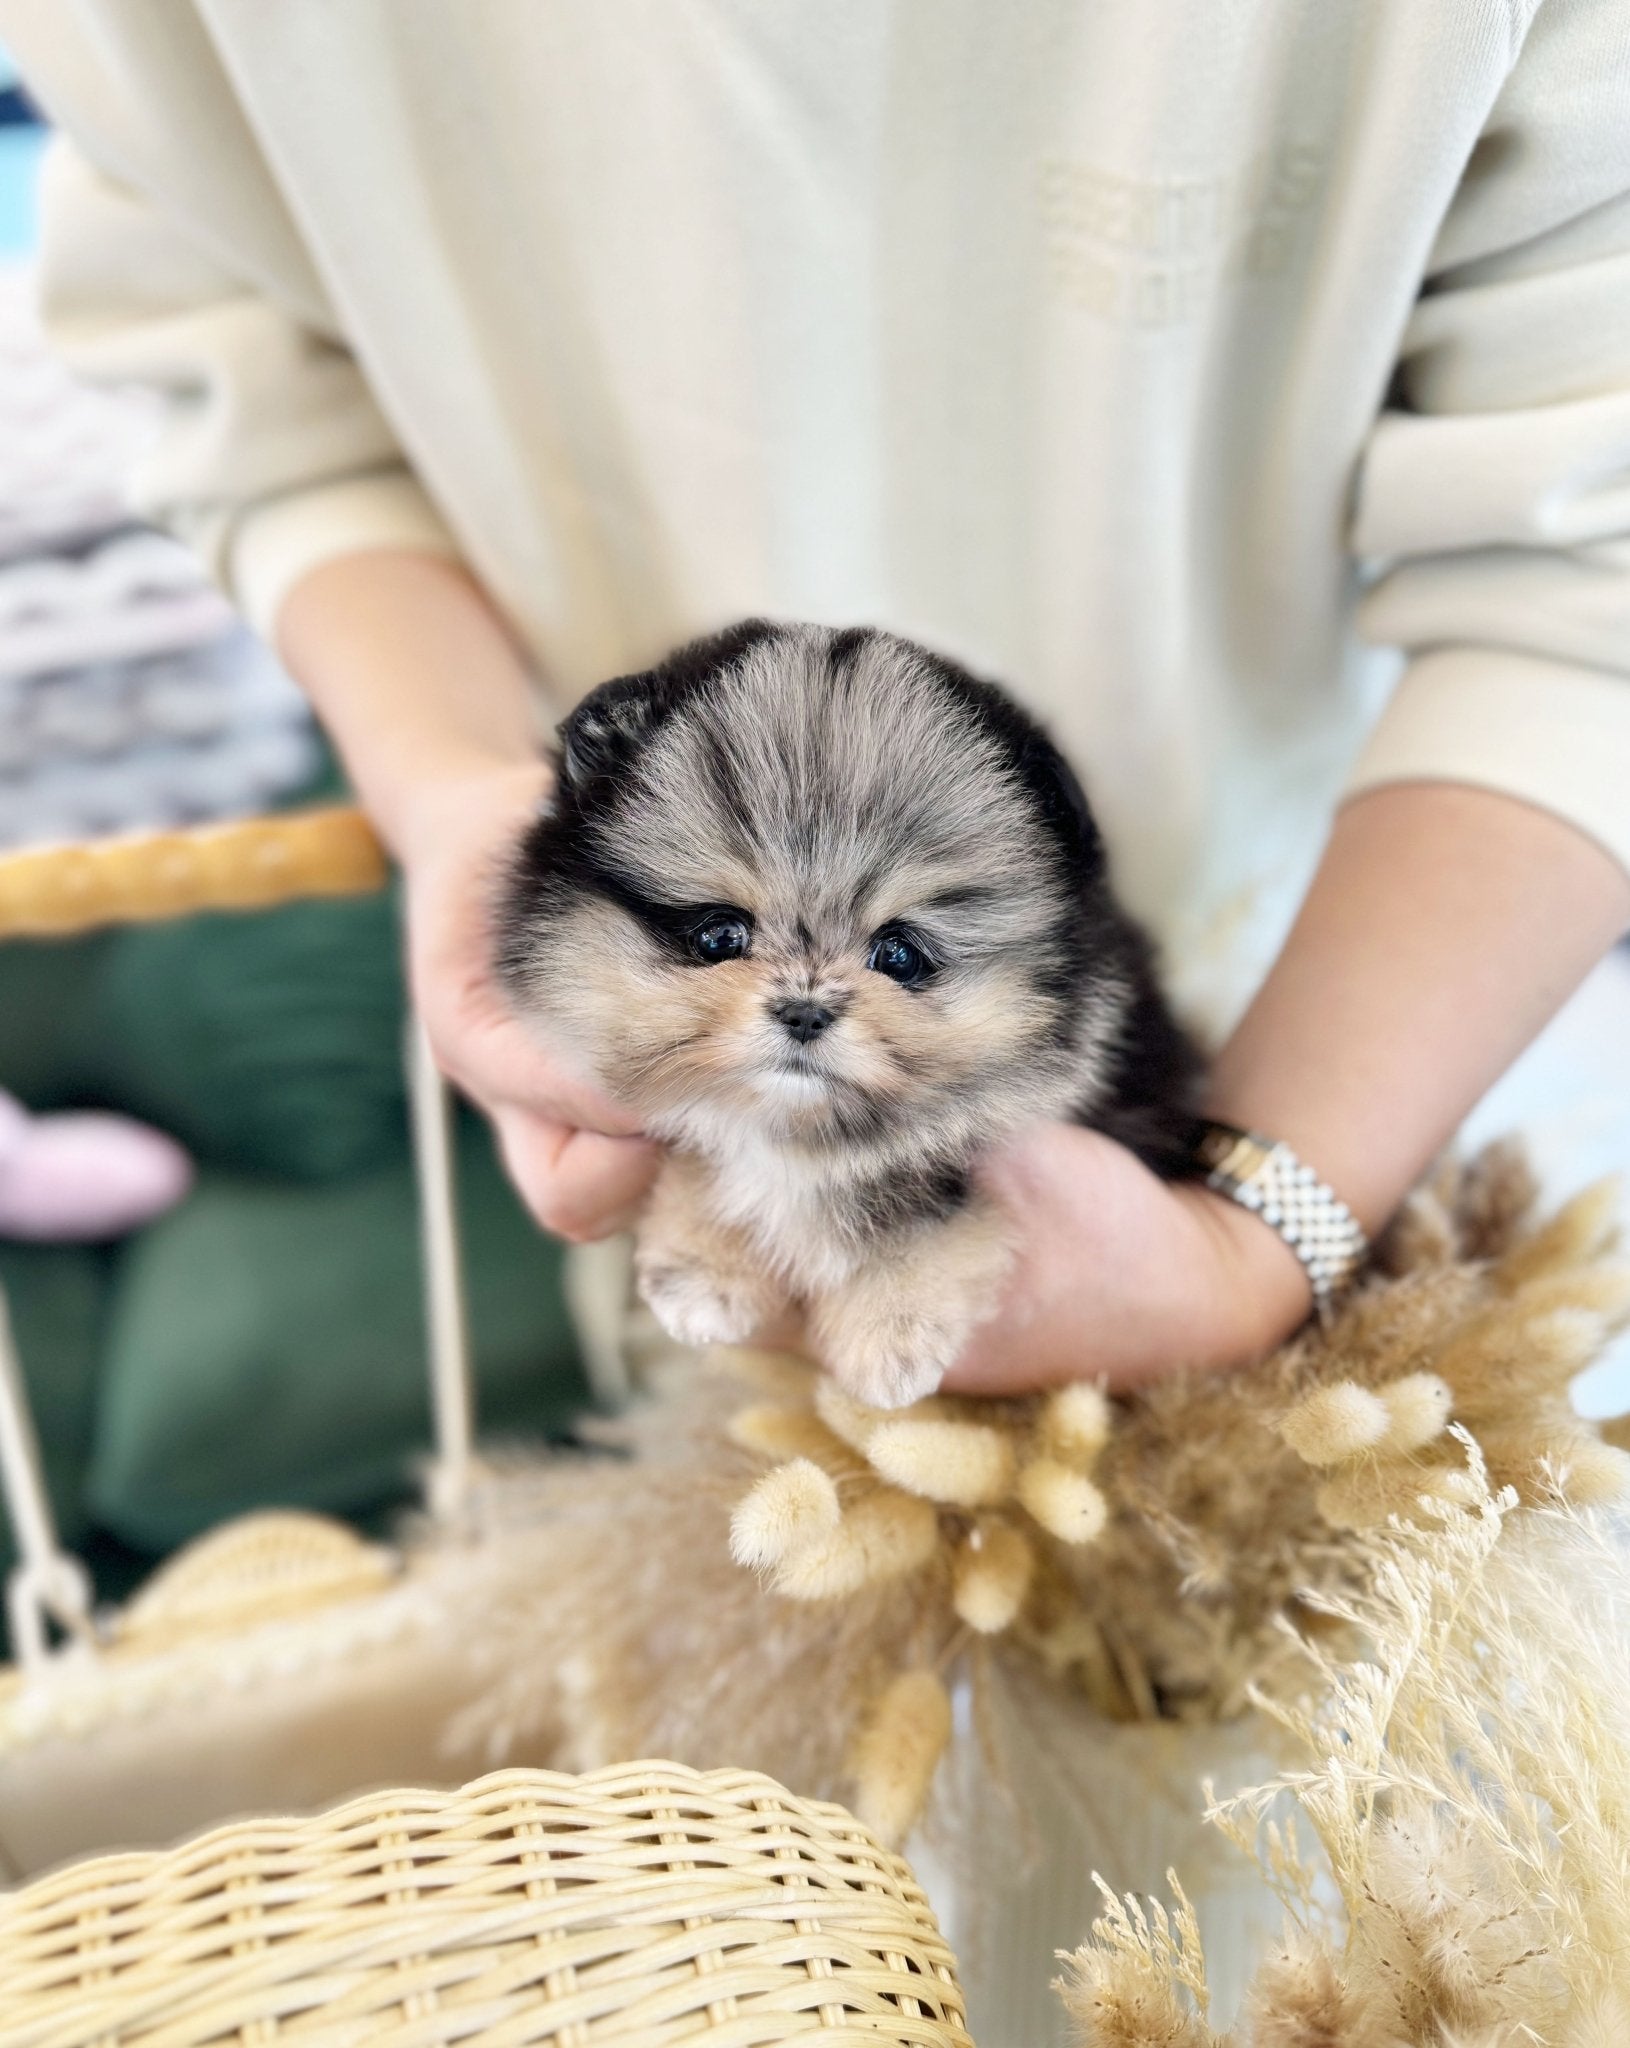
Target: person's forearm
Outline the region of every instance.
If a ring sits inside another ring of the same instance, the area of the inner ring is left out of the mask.
[[[332,560],[302,576],[283,600],[276,623],[276,645],[339,749],[359,797],[404,870],[409,971],[414,1004],[442,1072],[491,1118],[509,1175],[544,1228],[585,1240],[627,1225],[654,1177],[660,1154],[637,1134],[637,1122],[524,1029],[510,1009],[495,971],[494,887],[550,784],[526,668],[493,606],[471,578],[439,555],[372,549]]]
[[[1371,1232],[1381,1225],[1474,1104],[1542,1027],[1630,922],[1630,877],[1594,840],[1556,817],[1512,798],[1459,783],[1410,783],[1367,791],[1344,806],[1297,922],[1255,1001],[1214,1065],[1209,1088],[1211,1113],[1285,1141],[1331,1184]]]
[[[508,769],[530,772],[541,759],[538,729],[524,664],[491,603],[467,573],[438,555],[375,549],[327,562],[296,583],[281,607],[276,630],[279,654],[310,699],[346,765],[361,801],[400,858],[427,788]]]

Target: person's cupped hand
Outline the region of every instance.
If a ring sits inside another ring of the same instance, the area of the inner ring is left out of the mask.
[[[999,1295],[943,1384],[944,1392],[1006,1398],[1084,1378],[1123,1392],[1180,1370],[1221,1371],[1250,1365],[1288,1337],[1305,1321],[1311,1305],[1310,1286],[1295,1256],[1261,1220],[1197,1183],[1163,1181],[1116,1141],[1074,1125],[1036,1126],[985,1159],[977,1177],[1006,1213],[1016,1252]],[[758,1334],[760,1343],[820,1360],[803,1317],[792,1311]]]
[[[495,1130],[507,1171],[540,1226],[571,1242],[589,1242],[629,1227],[656,1173],[661,1148],[640,1136],[636,1122],[530,1033],[514,1014],[496,977],[493,907],[504,862],[548,793],[549,771],[541,762],[462,778],[421,792],[399,845],[405,874],[410,975],[416,1006],[438,1065],[452,1083],[486,1113]]]
[[[1305,1319],[1311,1303],[1308,1282],[1294,1254],[1257,1218],[1196,1182],[1163,1181],[1120,1144],[1094,1131],[1052,1123],[1025,1133],[984,1162],[979,1179],[1007,1214],[1017,1251],[1001,1296],[944,1382],[947,1392],[1007,1396],[1086,1377],[1120,1391],[1180,1369],[1225,1370],[1249,1364],[1289,1336]]]

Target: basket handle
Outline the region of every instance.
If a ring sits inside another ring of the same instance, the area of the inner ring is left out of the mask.
[[[0,938],[62,936],[112,924],[150,921],[207,910],[240,910],[311,898],[370,893],[384,885],[390,872],[382,846],[361,811],[338,806],[197,828],[0,854]],[[419,1192],[434,1453],[426,1484],[430,1511],[447,1522],[463,1519],[474,1477],[474,1402],[453,1175],[450,1096],[417,1017],[410,1020],[407,1062],[413,1153]],[[51,1623],[76,1639],[93,1640],[91,1581],[81,1562],[62,1547],[44,1482],[41,1455],[4,1297],[0,1290],[0,1484],[21,1559],[8,1581],[7,1596],[15,1652],[25,1672],[48,1659]]]
[[[105,925],[152,921],[200,911],[251,909],[305,898],[369,893],[384,886],[389,874],[384,850],[364,815],[352,806],[333,806],[203,827],[28,849],[0,855],[0,938],[63,936]]]

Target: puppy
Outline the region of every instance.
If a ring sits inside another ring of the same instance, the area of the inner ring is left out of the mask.
[[[1199,1061],[1158,991],[1147,941],[1113,900],[1099,839],[1078,781],[1044,733],[997,688],[889,633],[748,622],[684,648],[654,670],[603,684],[561,726],[555,796],[518,851],[500,904],[501,974],[515,1008],[671,1147],[638,1232],[637,1282],[663,1328],[688,1345],[740,1341],[790,1304],[803,1309],[817,1350],[850,1392],[872,1405],[903,1405],[931,1391],[994,1303],[1012,1251],[1001,1214],[970,1177],[980,1151],[1035,1120],[1067,1117],[1113,1136],[1162,1175],[1183,1171]]]

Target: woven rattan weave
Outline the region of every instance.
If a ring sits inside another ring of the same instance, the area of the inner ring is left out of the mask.
[[[784,2041],[804,2032],[919,2048],[968,2048],[953,1961],[913,1874],[840,1807],[802,1801],[759,1774],[638,1762],[580,1778],[537,1770],[500,1772],[453,1793],[391,1792],[353,1801],[317,1818],[250,1821],[216,1830],[172,1851],[111,1856],[71,1866],[0,1901],[0,2040],[9,2048],[204,2048],[204,2044],[296,2042],[307,2048],[386,2042],[401,2048],[668,2043],[703,2039],[719,2048]]]

